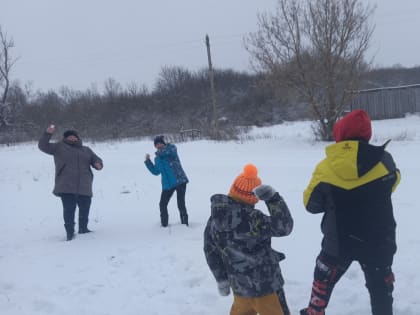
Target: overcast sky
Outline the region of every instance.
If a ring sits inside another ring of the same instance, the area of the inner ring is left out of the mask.
[[[106,79],[112,77],[124,86],[131,82],[152,87],[162,66],[181,66],[193,71],[207,66],[206,48],[204,41],[205,35],[209,33],[212,49],[213,65],[218,68],[232,68],[236,70],[249,70],[249,56],[243,47],[242,36],[257,29],[257,12],[274,10],[277,0],[79,0],[0,0],[0,24],[9,37],[13,37],[16,46],[11,53],[19,58],[12,73],[12,79],[18,79],[23,83],[32,81],[34,88],[43,90],[54,89],[64,86],[83,90],[96,83],[100,89]],[[390,66],[397,64],[408,66],[420,65],[420,40],[417,34],[420,27],[420,0],[365,0],[377,4],[373,22],[376,27],[369,55],[375,55],[375,65]]]

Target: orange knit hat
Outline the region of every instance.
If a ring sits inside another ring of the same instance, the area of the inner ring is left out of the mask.
[[[257,176],[258,172],[257,168],[252,164],[248,164],[244,166],[243,173],[238,176],[233,183],[231,187],[228,195],[232,198],[236,200],[244,202],[248,204],[254,205],[258,202],[258,198],[254,195],[252,190],[257,186],[261,185],[261,179]]]

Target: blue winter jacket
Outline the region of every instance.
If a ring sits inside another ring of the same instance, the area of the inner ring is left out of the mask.
[[[183,169],[179,158],[177,152],[176,145],[168,143],[161,149],[156,152],[156,156],[154,160],[154,165],[150,159],[145,160],[145,164],[149,171],[156,176],[161,174],[162,188],[164,190],[169,190],[181,184],[188,183],[188,179]]]

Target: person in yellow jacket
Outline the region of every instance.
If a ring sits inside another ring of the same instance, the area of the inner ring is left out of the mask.
[[[323,234],[322,249],[316,260],[311,296],[308,307],[300,311],[300,315],[324,315],[334,287],[353,261],[358,261],[363,271],[370,296],[372,315],[392,315],[394,273],[392,271],[393,258],[396,251],[396,223],[394,218],[391,196],[400,181],[400,173],[391,156],[385,149],[389,141],[380,147],[368,144],[372,134],[371,121],[367,113],[362,110],[354,110],[335,123],[333,132],[336,143],[326,147],[326,157],[317,165],[310,182],[303,195],[304,205],[309,213],[323,213],[321,228]]]

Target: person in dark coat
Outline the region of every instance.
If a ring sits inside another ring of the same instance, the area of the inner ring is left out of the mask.
[[[232,185],[228,195],[216,194],[211,197],[211,215],[207,223],[204,233],[204,251],[207,263],[216,281],[220,295],[225,296],[229,295],[231,288],[234,295],[234,300],[231,308],[230,315],[254,315],[258,313],[262,315],[290,315],[283,288],[284,282],[279,263],[285,256],[271,248],[271,238],[289,235],[293,228],[293,220],[284,199],[270,185],[262,185],[259,177],[257,168],[251,164],[244,166],[243,173],[238,176]],[[268,208],[270,215],[266,215],[254,207],[258,200],[263,200]]]
[[[353,261],[358,261],[363,271],[370,296],[372,315],[392,315],[394,273],[392,271],[393,258],[396,251],[396,223],[394,219],[391,195],[400,181],[400,173],[395,164],[391,155],[385,149],[389,141],[380,147],[369,144],[372,132],[370,119],[367,113],[361,110],[355,110],[346,115],[334,125],[333,132],[336,143],[326,147],[326,158],[317,165],[310,182],[303,195],[305,208],[311,213],[323,213],[321,228],[323,234],[322,249],[316,260],[312,290],[309,306],[301,311],[300,315],[324,315],[334,287]]]
[[[67,240],[72,240],[74,236],[75,217],[76,205],[79,209],[78,232],[81,234],[91,232],[88,228],[88,220],[92,194],[92,189],[93,175],[91,167],[100,171],[103,167],[103,161],[88,147],[83,145],[77,131],[73,130],[68,130],[64,132],[62,141],[51,143],[50,140],[56,129],[54,125],[50,125],[39,140],[38,146],[41,151],[54,156],[55,170],[55,184],[53,193],[61,198],[63,206],[63,210],[64,224],[67,236]]]
[[[186,186],[189,181],[182,166],[178,155],[176,146],[170,143],[166,143],[163,136],[156,136],[154,139],[154,145],[156,149],[154,163],[150,160],[150,155],[146,153],[145,160],[145,164],[148,170],[154,175],[161,175],[162,191],[159,204],[161,223],[161,227],[167,227],[169,218],[167,206],[175,190],[177,194],[177,205],[179,210],[181,223],[188,226],[188,215],[185,203]]]

